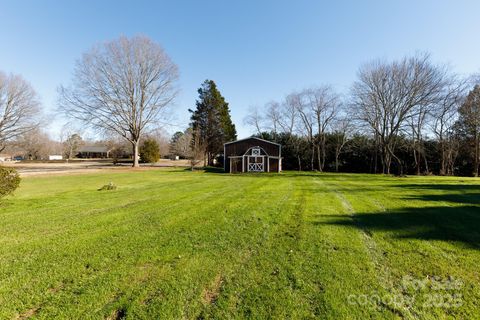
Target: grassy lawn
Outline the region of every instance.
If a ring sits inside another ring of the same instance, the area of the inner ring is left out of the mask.
[[[213,318],[308,318],[337,319],[396,318],[476,318],[480,312],[480,179],[466,178],[420,177],[398,178],[368,175],[285,173],[278,175],[232,175],[212,173],[163,170],[24,178],[15,196],[3,200],[0,209],[0,319],[23,318],[115,319],[170,318],[204,319]],[[96,191],[111,180],[118,186],[116,191]]]

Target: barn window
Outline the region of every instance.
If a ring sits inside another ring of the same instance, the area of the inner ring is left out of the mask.
[[[260,155],[261,153],[260,154],[260,149],[258,148],[253,148],[252,151],[252,155]]]

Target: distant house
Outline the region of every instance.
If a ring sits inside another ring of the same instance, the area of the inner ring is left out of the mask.
[[[109,158],[110,156],[110,149],[105,146],[91,146],[85,145],[80,147],[79,146],[76,157],[81,158]]]
[[[55,160],[62,160],[63,158],[63,156],[61,155],[49,155],[48,158],[50,161]]]
[[[282,169],[281,146],[282,145],[258,138],[252,137],[236,141],[229,142],[224,144],[224,170],[229,173],[248,172],[280,172]]]

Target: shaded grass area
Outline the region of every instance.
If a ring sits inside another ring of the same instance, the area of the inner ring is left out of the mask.
[[[427,177],[394,178],[385,176],[303,173],[228,175],[215,172],[190,172],[183,169],[26,178],[15,196],[7,198],[0,206],[0,318],[98,318],[121,319],[177,318],[198,319],[221,318],[379,318],[470,318],[478,316],[480,300],[478,262],[480,258],[479,244],[480,183],[478,179]],[[453,278],[462,281],[454,290],[435,288],[436,282],[451,282]],[[118,186],[116,190],[96,191],[102,186],[111,182]],[[439,294],[444,303],[429,304],[431,297]],[[411,286],[412,281],[429,284],[421,288]],[[454,294],[457,302],[447,301]]]

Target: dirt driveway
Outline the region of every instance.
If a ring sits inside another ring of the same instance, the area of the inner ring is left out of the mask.
[[[121,164],[113,165],[113,163],[104,161],[74,161],[69,163],[65,162],[0,162],[0,165],[11,167],[14,167],[19,172],[21,176],[30,176],[50,174],[74,174],[98,172],[108,170],[127,170],[132,166],[129,164]],[[141,164],[140,170],[146,170],[154,168],[169,167],[188,167],[189,163],[188,160],[173,160],[161,159],[160,161],[154,164]]]

